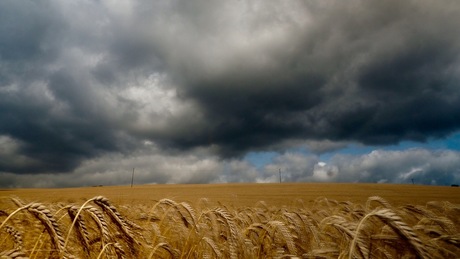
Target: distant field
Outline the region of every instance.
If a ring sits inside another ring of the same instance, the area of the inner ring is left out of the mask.
[[[8,197],[13,195],[29,201],[46,202],[68,202],[85,200],[100,195],[105,196],[115,202],[120,204],[137,202],[138,203],[148,203],[165,198],[193,203],[202,198],[206,198],[211,202],[218,202],[235,206],[251,206],[260,201],[264,201],[272,206],[290,205],[301,200],[306,203],[313,201],[319,197],[323,197],[340,201],[350,201],[356,203],[363,203],[371,196],[380,196],[395,205],[414,204],[424,204],[429,201],[447,201],[460,204],[460,188],[452,187],[413,185],[378,184],[339,184],[317,183],[284,183],[282,184],[240,184],[168,185],[141,185],[132,187],[128,186],[113,186],[55,189],[17,189],[0,191],[0,197]]]
[[[195,185],[157,185],[96,187],[57,189],[17,189],[0,191],[0,258],[332,258],[460,258],[460,188],[410,185],[364,184],[284,184],[217,184]]]

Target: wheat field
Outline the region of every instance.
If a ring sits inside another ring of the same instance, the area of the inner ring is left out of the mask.
[[[398,185],[343,184],[223,184],[219,185],[158,185],[85,188],[2,190],[0,202],[0,258],[460,258],[460,192],[459,188]]]

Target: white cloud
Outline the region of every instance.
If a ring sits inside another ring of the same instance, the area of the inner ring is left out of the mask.
[[[311,178],[313,181],[332,182],[335,180],[339,172],[337,166],[332,166],[327,164],[323,162],[320,162],[314,166],[313,174]]]
[[[411,183],[413,178],[415,183],[448,185],[460,181],[460,152],[448,150],[431,150],[418,148],[399,151],[393,151],[375,150],[368,154],[359,156],[339,155],[333,156],[330,162],[339,168],[340,173],[337,179],[338,181],[347,182],[353,181],[372,182]]]
[[[172,154],[160,154],[153,143],[146,145],[144,150],[133,154],[122,154],[118,153],[106,154],[97,158],[87,160],[71,173],[59,174],[26,174],[20,175],[4,172],[0,174],[0,181],[3,187],[48,187],[71,186],[114,185],[126,185],[130,184],[133,168],[135,168],[134,184],[163,183],[214,183],[237,182],[257,182],[261,183],[272,182],[279,182],[279,172],[280,168],[283,182],[360,182],[383,183],[412,183],[412,179],[418,184],[449,185],[455,183],[460,183],[460,152],[444,150],[433,151],[424,149],[413,149],[402,151],[390,151],[376,150],[368,154],[360,155],[337,155],[331,158],[329,162],[320,161],[317,156],[300,153],[288,153],[279,155],[263,168],[258,168],[245,161],[236,159],[226,160],[221,160],[214,156],[209,156],[206,150],[195,150],[188,153]],[[1,137],[2,144],[14,145],[9,138]],[[0,149],[1,154],[7,154],[4,150]]]

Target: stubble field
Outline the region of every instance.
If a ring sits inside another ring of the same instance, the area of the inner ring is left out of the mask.
[[[0,191],[0,258],[216,258],[459,258],[460,251],[460,188],[411,185],[363,184],[285,184],[150,185],[56,189],[21,189]]]

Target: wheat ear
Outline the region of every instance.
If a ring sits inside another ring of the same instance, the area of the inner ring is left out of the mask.
[[[174,249],[167,243],[159,243],[153,248],[151,253],[150,254],[148,258],[151,259],[157,253],[158,249],[162,248],[164,250],[168,252],[173,258],[177,258],[180,256],[179,252]]]
[[[219,249],[213,240],[207,237],[203,237],[202,240],[204,240],[212,249],[216,257],[217,258],[221,258],[222,256],[221,251],[220,253]]]
[[[98,205],[108,214],[123,233],[124,234],[123,236],[127,242],[132,253],[136,255],[136,245],[139,245],[139,241],[138,241],[134,238],[134,234],[132,233],[131,229],[126,221],[121,214],[117,211],[116,207],[111,204],[107,198],[100,196],[93,198],[94,203]]]
[[[10,214],[8,216],[2,223],[0,226],[0,231],[2,228],[8,221],[9,220],[16,214],[23,210],[28,208],[31,204],[27,205],[25,205],[17,209]]]
[[[340,216],[331,216],[326,218],[321,222],[321,226],[323,224],[331,225],[337,229],[338,231],[343,233],[350,239],[356,240],[358,248],[360,248],[358,250],[360,254],[363,258],[367,258],[369,254],[369,250],[362,238],[356,236],[357,233],[353,231],[356,227],[356,223],[352,222],[349,222],[344,218]]]
[[[373,202],[377,202],[383,206],[385,208],[391,209],[392,207],[390,203],[389,203],[384,199],[378,196],[372,196],[367,199],[365,207],[367,211],[370,210],[372,201]]]
[[[215,208],[215,209],[210,212],[212,212],[216,215],[220,216],[223,219],[227,226],[230,232],[230,237],[228,238],[229,242],[230,258],[237,258],[237,238],[238,234],[236,226],[230,214],[227,210],[220,208]]]
[[[76,223],[76,230],[77,236],[81,243],[85,252],[88,256],[90,255],[89,234],[86,225],[85,221],[81,214],[79,214]],[[76,214],[78,210],[78,207],[74,206],[72,206],[68,208],[68,214],[72,221],[76,218]]]
[[[87,206],[86,208],[85,206],[85,212],[86,210],[99,228],[101,233],[101,242],[103,248],[105,242],[105,240],[108,244],[112,238],[111,237],[107,223],[102,212],[96,208],[91,206]]]
[[[0,253],[0,258],[5,259],[29,259],[24,252],[16,249],[11,249],[13,250],[9,250],[1,252]]]
[[[17,250],[22,250],[23,246],[22,234],[17,230],[14,227],[10,226],[6,226],[6,231],[13,239],[14,244],[14,248]]]
[[[108,250],[110,246],[113,246],[117,255],[117,257],[122,259],[126,258],[124,250],[123,250],[121,245],[118,243],[108,243],[104,245],[98,255],[97,259],[102,258],[106,250]]]
[[[276,230],[278,230],[281,234],[286,243],[288,249],[291,254],[297,254],[297,250],[294,243],[293,238],[291,234],[288,229],[283,222],[279,221],[269,221],[268,224],[274,230],[273,233],[273,237]]]
[[[350,259],[352,258],[354,253],[355,245],[358,239],[360,230],[366,221],[371,217],[377,217],[392,228],[398,234],[408,240],[414,249],[417,254],[420,258],[429,258],[425,249],[424,249],[422,241],[418,238],[417,234],[405,223],[402,220],[397,214],[390,209],[378,209],[380,210],[375,210],[364,217],[362,219],[359,223],[356,229],[355,235],[350,247],[349,258]]]
[[[107,250],[110,246],[114,246],[116,244],[114,243],[108,243],[106,244],[105,244],[99,253],[97,259],[103,258],[102,257],[103,255],[106,249]]]
[[[95,197],[88,200],[84,203],[83,204],[78,211],[75,216],[74,220],[73,220],[71,225],[68,231],[64,244],[64,248],[65,248],[67,244],[70,237],[71,232],[77,221],[80,214],[83,209],[89,202],[93,201],[93,200],[98,197]]]
[[[156,207],[164,204],[173,208],[179,213],[183,222],[186,228],[187,227],[192,226],[192,228],[196,228],[196,221],[195,212],[191,206],[188,203],[184,202],[180,203],[180,204],[170,199],[165,198],[157,202],[152,208],[149,213],[149,215],[147,219],[147,223],[150,221],[151,217],[150,213],[154,211]]]
[[[54,246],[62,257],[64,253],[65,247],[63,238],[57,223],[51,213],[46,207],[39,203],[31,203],[21,207],[17,209],[8,216],[3,222],[0,226],[0,229],[17,213],[25,209],[32,213],[36,218],[40,220],[45,227],[52,241]]]
[[[47,231],[50,236],[54,246],[58,251],[61,257],[64,256],[65,250],[64,243],[64,239],[62,234],[56,221],[50,211],[43,205],[39,203],[33,203],[29,208],[28,206],[28,211],[32,213],[36,218],[40,220],[45,227]]]

